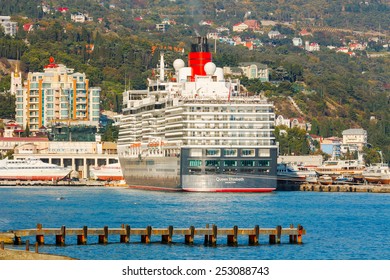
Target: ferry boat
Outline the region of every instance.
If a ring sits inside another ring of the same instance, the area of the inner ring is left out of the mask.
[[[277,147],[273,133],[275,116],[273,104],[259,96],[250,96],[242,90],[239,80],[224,79],[222,68],[217,68],[208,49],[207,39],[199,37],[196,43],[192,44],[187,67],[182,59],[176,59],[173,63],[174,70],[170,73],[165,67],[164,56],[162,52],[160,59],[159,75],[152,79],[148,79],[148,90],[135,90],[125,91],[123,95],[123,108],[120,124],[118,144],[118,154],[124,177],[129,187],[156,190],[165,190],[209,192],[270,192],[276,189],[276,171]]]
[[[313,183],[317,182],[317,173],[313,170],[311,170],[306,167],[302,165],[296,165],[284,163],[279,163],[277,166],[277,177],[278,181],[283,182],[309,182]]]
[[[367,167],[365,171],[363,171],[362,175],[364,179],[365,180],[370,183],[390,184],[390,169],[388,165],[381,163],[379,164],[374,164],[368,167]]]
[[[62,179],[69,175],[72,169],[59,166],[54,164],[46,163],[38,159],[33,159],[17,160],[15,159],[11,160],[7,158],[0,160],[0,180],[29,180],[33,181],[37,180],[48,181],[57,181]]]
[[[96,180],[107,181],[120,181],[124,179],[123,176],[121,167],[119,162],[115,162],[117,163],[113,163],[101,166],[91,167],[90,172],[91,170],[91,175],[90,177]]]
[[[329,160],[322,163],[324,164],[314,169],[315,170],[319,176],[325,175],[329,175],[330,176],[334,179],[340,175],[351,176],[355,178],[360,178],[362,177],[362,173],[365,168],[365,165],[363,164],[358,160]]]

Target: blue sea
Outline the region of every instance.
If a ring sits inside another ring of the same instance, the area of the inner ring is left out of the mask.
[[[86,260],[274,260],[390,260],[390,194],[360,193],[290,192],[275,192],[267,194],[209,193],[181,193],[153,192],[120,188],[88,187],[0,187],[0,231],[28,228],[35,228],[38,223],[50,228],[71,227],[119,227],[123,224],[129,224],[132,228],[145,227],[167,227],[171,225],[175,227],[203,227],[207,224],[215,224],[219,227],[234,227],[250,228],[256,225],[265,228],[273,228],[279,225],[283,227],[300,224],[306,229],[302,245],[288,243],[288,237],[282,237],[282,244],[269,245],[267,236],[260,236],[260,246],[248,246],[247,236],[240,238],[238,247],[226,246],[226,237],[219,236],[216,247],[203,246],[203,236],[196,236],[194,245],[184,245],[184,237],[174,237],[173,243],[168,245],[160,243],[160,237],[154,236],[150,244],[141,244],[138,236],[132,236],[130,244],[120,244],[118,236],[110,236],[108,245],[97,244],[97,236],[88,236],[88,246],[76,246],[76,236],[66,236],[66,247],[55,246],[54,237],[45,237],[46,244],[38,248],[40,252],[63,255]],[[24,245],[16,246],[9,244],[9,248],[24,250]],[[29,237],[30,243],[35,243],[34,237]]]

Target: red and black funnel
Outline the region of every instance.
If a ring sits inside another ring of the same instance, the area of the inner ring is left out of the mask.
[[[191,51],[188,58],[189,59],[188,64],[192,69],[192,79],[194,79],[195,75],[205,76],[206,74],[204,68],[205,64],[212,61],[212,55],[209,51],[209,48],[206,37],[197,37],[197,43],[191,45]]]

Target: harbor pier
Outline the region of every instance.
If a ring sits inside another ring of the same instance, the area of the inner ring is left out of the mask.
[[[81,228],[68,228],[64,225],[59,228],[45,228],[39,223],[36,228],[28,229],[13,230],[6,233],[0,233],[0,237],[7,235],[4,243],[10,243],[10,235],[13,234],[12,243],[19,245],[29,242],[28,237],[35,237],[36,245],[41,245],[45,244],[45,236],[55,236],[55,245],[64,246],[68,236],[77,236],[77,245],[85,245],[92,239],[91,236],[94,236],[97,243],[101,244],[105,244],[109,243],[109,236],[117,236],[120,243],[140,242],[146,244],[152,242],[152,238],[156,236],[164,244],[171,244],[174,236],[182,236],[185,244],[195,244],[195,238],[201,237],[204,241],[203,244],[207,246],[216,246],[219,237],[226,239],[226,244],[232,246],[238,246],[238,236],[247,236],[248,240],[248,245],[260,245],[260,236],[268,236],[268,244],[281,244],[283,236],[288,236],[288,243],[293,244],[302,244],[302,236],[306,234],[306,230],[299,224],[296,228],[292,225],[285,228],[279,225],[274,228],[261,228],[258,224],[252,228],[239,228],[237,225],[230,228],[220,228],[214,224],[211,227],[207,224],[205,228],[196,228],[193,226],[186,228],[174,228],[172,225],[164,228],[155,228],[151,226],[144,228],[133,228],[129,225],[122,224],[120,228],[109,228],[107,225],[102,228],[91,228],[84,226]],[[21,238],[27,239],[24,243]]]
[[[360,192],[383,193],[390,193],[390,185],[385,185],[377,184],[379,185],[371,184],[347,184],[323,185],[315,183],[305,183],[300,185],[299,184],[298,190],[302,191],[306,191],[329,192]]]

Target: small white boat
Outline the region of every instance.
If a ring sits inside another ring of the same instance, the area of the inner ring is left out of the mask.
[[[323,175],[318,178],[318,183],[321,185],[331,185],[333,182],[333,180],[331,176],[327,175]]]
[[[315,171],[314,170],[310,170],[304,166],[302,165],[296,165],[284,163],[281,163],[277,164],[277,179],[280,181],[302,182],[317,182],[317,176]]]
[[[91,175],[90,177],[97,180],[108,181],[120,181],[124,179],[119,161],[115,163],[109,164],[101,166],[95,167],[91,167],[90,172],[91,170]]]
[[[339,175],[341,176],[336,177],[334,181],[332,182],[337,185],[338,184],[350,184],[354,182],[354,178],[350,176]]]
[[[381,163],[383,164],[375,164],[368,167],[366,169],[362,174],[364,179],[365,180],[370,183],[390,184],[390,169],[388,165]]]

